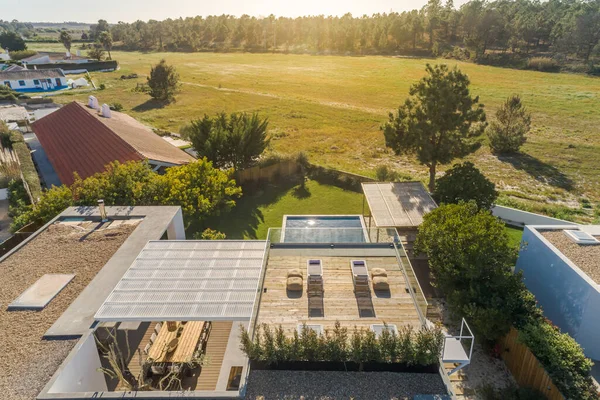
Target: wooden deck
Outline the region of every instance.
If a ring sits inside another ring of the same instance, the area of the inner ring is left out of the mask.
[[[195,390],[215,390],[220,373],[233,322],[228,321],[221,322],[217,321],[212,324],[206,347],[206,351],[207,365],[202,367]]]
[[[301,256],[271,256],[267,263],[264,287],[267,291],[262,293],[258,319],[259,324],[265,323],[273,327],[280,325],[290,333],[297,328],[297,324],[322,324],[324,329],[332,329],[337,319],[344,326],[349,328],[358,327],[370,328],[370,324],[387,323],[399,326],[412,325],[416,328],[421,326],[413,300],[407,291],[404,277],[395,257],[311,257],[321,259],[323,263],[324,294],[323,299],[323,316],[309,317],[308,301],[306,291],[306,262],[309,257]],[[355,298],[350,262],[354,259],[365,259],[370,272],[375,267],[386,268],[390,285],[390,293],[373,292],[370,278],[371,296],[367,299],[372,308],[374,317],[364,312],[365,301],[359,300],[363,312],[359,311],[359,301]],[[286,291],[286,280],[288,271],[295,268],[301,269],[304,278],[302,294]]]

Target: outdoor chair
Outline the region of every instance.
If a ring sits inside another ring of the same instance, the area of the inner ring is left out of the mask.
[[[152,333],[152,335],[150,337],[150,342],[152,345],[155,341],[157,337],[157,334],[156,333]]]
[[[293,269],[288,272],[287,277],[286,286],[288,291],[303,291],[303,277],[302,272],[298,269]]]
[[[323,305],[323,295],[324,291],[323,280],[323,269],[321,260],[316,260],[312,259],[307,261],[307,285],[308,303],[309,309],[320,309]]]
[[[154,328],[155,333],[159,333],[162,327],[162,325],[159,321],[158,324],[157,322]]]
[[[149,342],[144,348],[143,352],[144,352],[145,355],[148,355],[149,351],[151,347],[151,345]]]
[[[367,296],[370,294],[369,283],[369,277],[367,268],[365,260],[351,260],[351,267],[354,287],[354,291],[357,296]]]
[[[387,272],[384,268],[374,268],[371,272],[372,282],[374,290],[379,291],[389,291],[390,288],[388,279]]]

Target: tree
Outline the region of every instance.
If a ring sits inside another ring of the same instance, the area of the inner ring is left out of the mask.
[[[105,32],[101,32],[98,38],[99,42],[104,46],[104,48],[108,53],[108,60],[112,60],[111,54],[111,50],[113,45],[113,41],[111,33],[107,31],[103,31]]]
[[[99,37],[102,32],[107,32],[110,30],[110,26],[106,20],[100,19],[97,24],[94,24],[90,26],[89,37],[93,40],[98,40]]]
[[[387,146],[392,148],[396,154],[414,154],[420,163],[429,167],[429,189],[432,193],[435,188],[435,177],[437,165],[449,163],[456,158],[464,156],[476,150],[479,144],[477,139],[485,129],[485,113],[478,97],[471,97],[469,90],[470,79],[456,68],[451,70],[445,65],[432,66],[427,64],[426,70],[428,75],[412,86],[409,92],[410,96],[399,108],[396,114],[390,113],[388,122],[382,126]]]
[[[434,195],[435,200],[440,204],[456,204],[460,202],[468,202],[473,200],[480,209],[487,210],[491,208],[498,196],[494,183],[488,179],[470,162],[465,162],[461,164],[456,164],[450,169],[446,171],[445,175],[437,180]]]
[[[100,45],[96,43],[95,43],[92,48],[87,51],[87,56],[98,61],[102,61],[104,57],[104,51]]]
[[[157,100],[165,102],[169,102],[174,101],[174,96],[179,86],[179,75],[176,71],[175,67],[168,65],[163,58],[158,64],[151,68],[150,75],[147,79],[150,90],[150,95]]]
[[[182,130],[182,135],[191,141],[199,156],[208,158],[217,168],[233,168],[237,170],[246,168],[254,164],[269,144],[269,139],[267,133],[268,119],[261,119],[257,113],[251,115],[244,113],[232,113],[229,117],[225,113],[221,113],[212,118],[206,115],[201,119],[195,120]]]
[[[441,289],[447,300],[449,308],[455,317],[465,317],[483,340],[492,342],[507,333],[512,324],[527,320],[535,308],[535,301],[522,282],[520,274],[513,274],[512,267],[516,258],[516,249],[511,246],[503,223],[486,210],[481,211],[473,201],[468,203],[442,205],[425,216],[424,221],[419,228],[414,252],[427,254],[435,285]]]
[[[84,31],[81,35],[81,40],[87,41],[89,38],[87,33],[85,32]]]
[[[28,49],[25,42],[19,34],[15,32],[10,31],[6,31],[0,34],[0,47],[4,49],[8,49],[10,51],[20,51]]]
[[[72,38],[70,34],[65,30],[61,30],[59,38],[59,40],[63,45],[67,51],[68,52],[70,52],[72,43]]]
[[[523,105],[518,95],[513,95],[505,101],[505,103],[500,107],[496,113],[496,120],[492,122],[488,128],[487,134],[490,142],[489,144],[492,152],[500,154],[518,152],[520,148],[526,141],[526,134],[530,131],[531,123],[531,117]]]

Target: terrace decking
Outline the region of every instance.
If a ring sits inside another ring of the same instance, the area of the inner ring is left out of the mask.
[[[219,377],[229,338],[233,323],[230,321],[222,321],[224,322],[214,321],[212,325],[206,348],[206,365],[202,369],[195,390],[206,390],[211,391],[215,390]]]
[[[410,295],[406,290],[406,282],[395,257],[310,257],[295,255],[270,256],[266,269],[264,285],[257,324],[265,323],[274,328],[280,325],[288,332],[295,330],[299,324],[322,324],[324,329],[332,329],[336,321],[349,328],[370,328],[371,324],[382,323],[394,324],[398,326],[411,325],[417,328],[421,326],[415,305]],[[376,267],[383,268],[387,271],[390,287],[390,292],[373,292],[371,278],[369,275],[369,285],[371,290],[370,303],[375,316],[363,317],[358,308],[364,309],[364,302],[355,296],[350,260],[366,260],[369,272]],[[323,299],[323,316],[309,317],[307,289],[306,264],[308,258],[317,258],[322,259],[324,292]],[[301,269],[303,273],[303,291],[295,293],[286,291],[286,280],[288,271],[295,268]]]

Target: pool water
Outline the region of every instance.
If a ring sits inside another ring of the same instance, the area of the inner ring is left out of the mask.
[[[359,243],[366,242],[364,232],[362,220],[360,216],[286,216],[284,223],[284,236],[282,241],[288,243]]]

